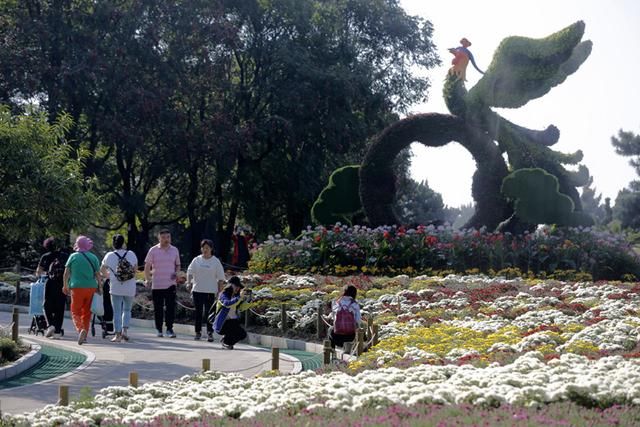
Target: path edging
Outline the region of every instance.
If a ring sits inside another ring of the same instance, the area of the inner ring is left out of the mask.
[[[11,378],[23,372],[37,364],[40,361],[42,356],[41,351],[41,345],[31,343],[31,350],[26,354],[11,364],[4,367],[0,368],[0,382]]]
[[[324,350],[323,344],[314,343],[282,337],[266,335],[249,332],[245,343],[252,345],[259,345],[267,347],[278,347],[284,349],[300,350],[312,353],[322,354]],[[130,326],[156,329],[154,320],[131,318]],[[194,325],[176,323],[173,330],[178,334],[186,334],[191,335],[195,333],[194,329]],[[356,358],[339,350],[335,350],[338,358],[344,361],[349,361]],[[6,311],[10,312],[15,305],[9,304],[0,304],[0,311]],[[28,307],[18,306],[21,313],[28,313]],[[68,317],[68,311],[65,311],[65,317]]]

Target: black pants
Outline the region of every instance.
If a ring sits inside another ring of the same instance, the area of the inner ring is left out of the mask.
[[[221,342],[228,345],[234,345],[238,342],[246,338],[247,334],[245,330],[241,327],[240,319],[226,319],[220,332],[220,335],[223,335]]]
[[[163,320],[165,321],[167,330],[172,329],[175,316],[176,294],[176,286],[174,285],[166,289],[156,289],[152,290],[152,295],[154,307],[155,326],[157,330],[162,331]]]
[[[355,340],[355,334],[353,334],[343,335],[334,333],[333,328],[334,327],[331,327],[328,333],[332,348],[335,348],[336,346],[343,347],[344,343],[346,342],[350,342]]]
[[[64,318],[64,313],[67,299],[65,294],[62,291],[62,281],[55,281],[48,279],[45,285],[44,311],[48,326],[54,326],[55,330],[55,333],[61,333],[62,326]]]
[[[213,326],[208,320],[209,311],[215,302],[216,298],[215,293],[193,292],[192,294],[195,311],[195,333],[201,333],[203,317],[205,317],[207,333],[213,333]]]

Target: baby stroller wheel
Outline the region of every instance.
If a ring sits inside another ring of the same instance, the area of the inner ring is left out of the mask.
[[[104,331],[102,333],[102,337],[104,340],[107,336],[107,333],[108,332]]]

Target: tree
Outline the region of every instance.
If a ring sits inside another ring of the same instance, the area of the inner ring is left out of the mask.
[[[606,216],[605,205],[601,203],[602,195],[600,194],[596,195],[596,188],[592,188],[593,182],[593,177],[590,177],[587,185],[583,187],[580,198],[582,206],[582,210],[593,217],[597,224],[601,224],[605,219]]]
[[[640,229],[640,180],[633,180],[628,187],[618,193],[614,207],[614,217],[620,220],[622,227],[628,227],[636,229]],[[618,135],[611,138],[612,145],[614,146],[617,154],[631,158],[629,163],[640,177],[640,135],[625,131],[619,130]]]
[[[25,114],[14,115],[7,106],[0,106],[0,113],[0,205],[0,254],[5,255],[8,248],[20,248],[29,241],[48,235],[67,236],[72,229],[79,229],[86,226],[99,210],[98,202],[92,193],[86,191],[86,183],[82,174],[83,156],[71,148],[66,139],[66,134],[72,123],[68,116],[60,116],[54,124],[49,124],[46,115],[32,110]]]
[[[416,76],[414,66],[428,68],[438,63],[430,23],[407,15],[394,0],[340,0],[333,2],[317,0],[215,0],[93,2],[89,0],[30,0],[0,3],[0,100],[15,106],[27,99],[38,99],[51,121],[64,110],[74,119],[68,137],[71,147],[89,152],[83,170],[85,177],[98,176],[97,189],[114,209],[101,217],[100,228],[128,230],[128,244],[140,255],[146,248],[151,229],[166,224],[183,231],[192,253],[197,251],[199,238],[216,234],[218,254],[225,258],[236,221],[249,222],[260,236],[285,228],[295,234],[308,222],[311,205],[333,169],[360,160],[368,139],[410,105],[425,98],[429,79]]]
[[[441,195],[430,188],[426,180],[420,182],[410,179],[405,181],[404,185],[400,187],[396,202],[397,216],[402,224],[412,225],[436,223],[444,221],[444,206]]]

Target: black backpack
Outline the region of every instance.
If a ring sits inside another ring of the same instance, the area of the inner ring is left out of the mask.
[[[47,274],[49,279],[58,281],[63,279],[65,268],[65,264],[62,260],[60,255],[57,255],[54,259],[49,266]]]
[[[127,250],[122,257],[118,253],[114,251],[114,253],[118,258],[118,262],[115,274],[116,279],[121,282],[124,282],[131,279],[135,277],[136,269],[126,258]]]

